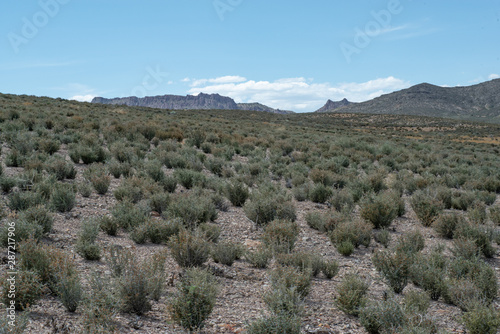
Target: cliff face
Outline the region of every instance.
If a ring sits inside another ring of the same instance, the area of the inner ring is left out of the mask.
[[[339,101],[334,101],[328,100],[326,104],[321,108],[316,111],[317,112],[331,112],[336,110],[337,109],[353,104],[353,103],[344,98],[343,100]]]
[[[492,120],[496,121],[500,119],[500,78],[472,86],[460,87],[442,87],[424,83],[399,91],[393,92],[365,102],[351,104],[340,108],[327,110],[328,111],[347,113],[390,114],[457,118],[470,119]]]
[[[197,96],[189,95],[185,96],[173,95],[165,95],[140,98],[134,97],[117,98],[109,99],[99,97],[93,98],[92,103],[123,105],[141,107],[145,107],[174,110],[239,110],[262,111],[283,114],[288,114],[293,112],[274,109],[258,103],[245,103],[237,104],[232,98],[219,95],[220,94],[205,94],[201,93]]]

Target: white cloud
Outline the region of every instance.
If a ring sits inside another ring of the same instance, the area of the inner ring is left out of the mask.
[[[489,80],[492,80],[500,78],[500,75],[498,74],[490,74],[488,77]]]
[[[75,100],[81,102],[91,102],[94,97],[97,97],[94,95],[89,94],[87,95],[76,95],[70,98],[70,100]]]
[[[243,82],[247,80],[246,78],[239,76],[222,76],[224,77],[220,77],[211,79],[194,79],[192,83],[191,84],[192,87],[196,87],[209,83],[215,84],[236,83]]]
[[[222,95],[232,97],[237,103],[252,102],[259,102],[274,108],[304,112],[313,111],[321,107],[328,99],[339,100],[346,98],[351,101],[356,102],[366,101],[384,94],[409,87],[409,82],[393,77],[381,78],[360,83],[353,82],[334,85],[327,83],[314,83],[313,79],[297,78],[285,78],[272,81],[256,81],[234,76],[238,81],[225,82],[220,78],[230,78],[224,77],[213,79],[195,80],[189,93],[195,95],[201,92],[209,94],[218,93]]]

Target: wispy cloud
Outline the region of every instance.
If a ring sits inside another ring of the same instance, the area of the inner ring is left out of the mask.
[[[353,82],[334,85],[327,83],[315,83],[313,79],[307,79],[302,77],[294,78],[285,78],[272,81],[262,81],[246,80],[237,82],[217,83],[216,79],[208,79],[189,89],[188,93],[195,95],[201,93],[218,93],[225,96],[231,96],[237,103],[252,102],[259,102],[274,108],[285,109],[301,112],[314,111],[323,105],[328,99],[339,100],[345,98],[357,102],[368,100],[393,91],[403,89],[410,86],[409,82],[391,76],[359,83]]]
[[[492,80],[500,78],[500,75],[498,74],[490,74],[488,77],[489,80]]]

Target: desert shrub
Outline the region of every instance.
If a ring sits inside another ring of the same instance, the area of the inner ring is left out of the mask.
[[[323,261],[321,270],[327,279],[331,279],[337,275],[339,271],[339,266],[337,261],[333,260],[328,260],[330,261]]]
[[[160,251],[156,252],[149,258],[143,261],[141,265],[142,270],[145,272],[147,280],[148,292],[148,297],[156,301],[160,300],[161,295],[164,289],[164,284],[166,280],[166,268],[165,264],[167,257],[167,253],[164,249]]]
[[[457,306],[464,311],[467,311],[472,309],[480,302],[482,297],[480,289],[472,282],[468,279],[463,278],[459,279],[454,279],[448,280],[444,291],[444,295],[445,301],[449,303]]]
[[[99,221],[92,219],[87,219],[82,222],[82,226],[78,238],[76,246],[76,250],[80,255],[86,259],[92,261],[101,259],[101,253],[100,248],[98,244],[96,244],[96,239],[98,235],[100,227]]]
[[[15,225],[15,243],[17,244],[25,240],[32,238],[35,240],[39,240],[43,235],[43,227],[35,223],[31,223],[23,220],[17,220],[13,225],[14,221],[9,223],[5,222],[2,223],[0,229],[0,244],[4,247],[9,247],[9,232],[10,234],[10,239],[12,236],[12,229]]]
[[[176,169],[174,172],[174,176],[182,186],[183,186],[187,189],[190,189],[196,185],[198,185],[202,182],[203,182],[205,178],[204,175],[198,172],[192,170],[186,169]]]
[[[264,226],[276,219],[284,219],[292,221],[295,221],[296,217],[295,209],[293,205],[289,200],[288,196],[275,190],[264,189],[253,193],[250,198],[250,201],[246,202],[244,209],[246,216],[258,226]]]
[[[288,289],[295,289],[297,293],[302,297],[300,298],[305,298],[309,294],[310,290],[311,282],[311,272],[306,270],[307,271],[301,271],[297,268],[286,266],[279,266],[271,271],[270,276],[271,288],[276,289],[284,287]]]
[[[136,227],[143,224],[147,220],[149,216],[148,209],[137,205],[133,205],[127,202],[119,202],[112,210],[112,215],[120,227],[128,231],[132,230]]]
[[[396,246],[396,251],[403,252],[411,255],[419,252],[424,249],[425,245],[425,240],[423,236],[419,230],[413,230],[408,232],[407,232],[400,237]]]
[[[198,235],[202,237],[206,240],[213,243],[217,243],[219,238],[221,234],[222,229],[218,225],[210,223],[203,223],[198,226],[198,227],[197,231]]]
[[[375,334],[388,332],[398,332],[403,328],[406,323],[406,316],[403,309],[394,298],[388,298],[387,300],[377,301],[371,301],[359,311],[360,322],[369,334]]]
[[[31,207],[24,211],[19,214],[19,218],[27,223],[41,225],[43,233],[50,233],[52,229],[54,219],[47,209],[43,206],[40,205],[35,207]]]
[[[443,186],[441,186],[436,188],[436,198],[443,203],[444,210],[445,209],[451,209],[452,207],[452,192],[450,188]]]
[[[309,271],[315,277],[320,273],[323,267],[323,260],[321,256],[317,254],[313,253],[303,252],[299,252],[295,253],[285,253],[277,254],[276,257],[277,262],[281,264],[281,265],[292,266],[302,271]]]
[[[476,201],[468,208],[467,215],[469,219],[472,223],[479,224],[483,224],[486,220],[487,219],[486,206],[484,203]]]
[[[451,251],[455,257],[470,260],[477,260],[481,253],[480,249],[477,245],[474,240],[469,239],[461,237],[453,239],[453,246],[451,249]]]
[[[167,193],[159,192],[161,193],[156,193],[151,196],[149,200],[149,205],[152,211],[159,212],[157,213],[161,214],[168,209],[168,205],[170,204],[170,195]]]
[[[324,203],[332,196],[333,192],[333,191],[330,187],[323,185],[325,184],[318,183],[320,184],[317,184],[310,190],[308,198],[312,201],[316,203]]]
[[[336,289],[337,295],[335,301],[336,306],[345,313],[357,316],[359,314],[360,310],[366,303],[366,297],[365,297],[369,287],[367,283],[355,273],[348,273],[337,286]]]
[[[475,193],[477,200],[478,200],[489,206],[490,205],[494,204],[494,203],[496,200],[497,195],[493,192],[483,191],[476,191]]]
[[[39,193],[31,192],[25,192],[20,191],[14,192],[7,196],[8,201],[7,205],[11,211],[22,211],[26,210],[31,207],[36,207],[36,206],[44,204],[44,200]]]
[[[56,291],[64,306],[68,312],[75,312],[79,305],[83,297],[83,292],[81,284],[80,278],[76,272],[71,275],[61,275],[58,280]]]
[[[375,241],[382,245],[387,249],[391,241],[391,236],[390,232],[386,229],[383,229],[373,234],[375,235],[373,235]]]
[[[471,224],[467,223],[463,223],[458,225],[454,233],[454,238],[463,238],[473,240],[481,251],[485,257],[490,258],[495,255],[496,251],[492,244],[493,237],[493,233],[491,229],[486,226],[476,225]]]
[[[498,333],[498,329],[500,328],[500,313],[492,307],[482,306],[484,305],[480,305],[475,308],[467,312],[463,315],[463,321],[467,329],[470,334],[493,334]]]
[[[112,289],[110,289],[110,283],[97,273],[92,273],[89,280],[90,287],[84,301],[82,313],[82,323],[86,333],[114,333],[116,330],[116,325],[114,319],[118,309],[117,301],[114,297]]]
[[[245,254],[245,259],[255,268],[267,268],[269,262],[272,258],[272,252],[270,251],[266,248],[260,248],[254,251],[247,251]]]
[[[28,311],[20,313],[18,312],[16,315],[15,323],[15,327],[10,324],[11,320],[6,316],[4,316],[0,317],[0,332],[3,333],[20,334],[25,333],[25,331],[29,322],[29,315]]]
[[[156,160],[151,160],[147,162],[146,163],[144,167],[147,174],[156,182],[160,182],[165,178],[165,174],[162,169],[162,165],[160,161]]]
[[[13,178],[4,176],[0,176],[0,187],[3,193],[8,193],[14,188],[16,184],[16,180]]]
[[[222,195],[218,193],[216,193],[211,196],[212,202],[216,208],[218,210],[222,212],[226,212],[229,210],[230,206],[230,202]]]
[[[434,223],[433,222],[433,227],[440,236],[448,239],[452,239],[455,230],[458,225],[464,222],[462,216],[458,214],[454,213],[446,213],[438,216]]]
[[[11,302],[14,302],[14,306],[16,310],[25,310],[37,302],[41,298],[43,291],[43,285],[39,276],[36,272],[24,270],[18,270],[15,278],[15,282],[9,281],[10,275],[6,274],[1,278],[0,286],[2,293],[1,300],[6,305],[12,305]],[[12,284],[15,285],[15,297],[11,298],[12,294],[9,292]]]
[[[92,146],[80,145],[77,149],[79,153],[75,153],[74,156],[75,160],[78,155],[84,164],[89,165],[93,163],[101,163],[105,161],[107,157],[107,154],[103,147],[96,145]],[[73,156],[72,159],[75,163],[78,163],[73,160]]]
[[[178,219],[167,220],[151,220],[147,221],[145,225],[147,237],[152,243],[157,244],[167,243],[171,236],[176,235],[182,228],[182,222]]]
[[[309,184],[307,183],[293,188],[292,192],[295,199],[300,202],[307,201],[305,200],[309,199],[309,194],[311,190],[311,188]]]
[[[379,229],[389,227],[392,222],[396,217],[398,213],[397,206],[394,205],[394,199],[391,195],[384,193],[378,195],[365,197],[365,198],[361,203],[361,217],[373,224],[375,228]]]
[[[122,311],[129,313],[134,313],[138,315],[141,315],[147,312],[151,309],[151,305],[148,294],[149,294],[148,287],[148,278],[143,268],[135,262],[131,262],[128,266],[125,267],[117,283],[118,285],[118,293],[121,303],[120,307]]]
[[[303,299],[295,287],[289,288],[283,285],[279,285],[281,286],[276,286],[272,289],[269,290],[264,294],[263,299],[267,307],[272,314],[284,314],[291,317],[300,316],[303,311]]]
[[[168,210],[170,214],[181,219],[186,227],[193,230],[200,224],[206,222],[215,220],[217,217],[217,212],[215,206],[212,201],[211,198],[201,194],[191,193],[192,194],[182,195],[173,198]]]
[[[370,224],[360,220],[355,220],[351,221],[344,221],[338,224],[336,228],[329,234],[331,242],[335,245],[339,245],[345,242],[349,242],[356,248],[363,244],[367,248],[371,239],[371,235],[372,227]]]
[[[66,161],[62,158],[53,158],[45,163],[45,169],[48,173],[53,175],[59,180],[70,179],[74,179],[77,173],[76,169],[75,169],[73,164]]]
[[[326,219],[325,215],[319,212],[308,212],[305,217],[306,222],[308,226],[314,229],[319,231],[324,232],[326,231],[325,227],[326,223]]]
[[[355,248],[355,247],[351,240],[345,240],[335,245],[337,250],[341,255],[345,256],[349,256],[354,252]]]
[[[177,286],[177,291],[174,296],[169,302],[169,310],[173,320],[186,329],[192,331],[203,327],[205,321],[211,313],[215,304],[218,291],[217,283],[212,275],[204,270],[194,268],[186,271],[180,282]]]
[[[328,200],[328,204],[337,211],[340,212],[344,211],[347,212],[351,212],[354,207],[354,202],[353,197],[351,193],[348,189],[340,189],[342,190],[334,191]]]
[[[235,182],[235,183],[228,184],[226,187],[226,192],[227,196],[231,203],[235,206],[240,207],[244,205],[249,196],[249,192],[247,188],[244,184],[239,182]]]
[[[130,230],[129,236],[131,240],[135,242],[137,244],[145,244],[148,240],[148,224],[144,223],[134,227],[132,230]]]
[[[102,216],[99,222],[100,226],[101,229],[108,235],[112,236],[116,236],[119,228],[118,222],[112,217],[108,216]]]
[[[172,193],[175,192],[177,185],[177,180],[175,177],[169,176],[165,176],[160,182],[160,183],[166,192]]]
[[[250,324],[247,329],[247,333],[252,334],[269,334],[273,333],[294,334],[301,334],[301,325],[300,318],[296,317],[291,317],[285,314],[274,314],[269,316],[259,319]]]
[[[51,204],[53,208],[57,211],[62,212],[67,212],[71,211],[75,204],[76,200],[74,191],[73,186],[69,184],[57,183],[54,187],[54,189],[51,195]]]
[[[495,207],[490,207],[489,214],[490,220],[495,224],[499,226],[500,226],[500,206],[493,206]]]
[[[471,192],[456,192],[453,194],[452,201],[452,208],[455,209],[465,211],[469,208],[469,206],[473,204],[476,199],[474,194]]]
[[[433,257],[426,256],[426,257],[420,254],[409,261],[409,274],[413,283],[427,292],[432,300],[438,300],[443,291],[445,271],[441,264],[442,261],[433,261]]]
[[[427,227],[431,226],[436,217],[442,212],[444,206],[441,201],[440,201],[428,191],[426,192],[422,191],[418,191],[413,194],[411,201],[411,205],[417,216],[421,221]]]
[[[171,250],[172,256],[179,266],[186,268],[200,266],[204,264],[208,259],[210,246],[204,239],[193,234],[184,230],[169,239],[168,245]]]
[[[293,249],[299,233],[299,229],[296,223],[284,220],[275,220],[265,227],[264,232],[262,236],[262,240],[263,244],[275,253],[287,253],[292,251]]]
[[[408,311],[420,314],[425,314],[430,306],[430,297],[428,293],[415,290],[411,290],[405,293],[403,302],[405,307]]]
[[[83,196],[81,197],[88,198],[92,193],[92,186],[90,183],[86,182],[83,182],[78,185],[78,192]]]
[[[213,246],[211,251],[211,255],[214,261],[214,262],[223,264],[229,266],[231,266],[238,257],[238,254],[240,246],[232,242],[222,242]]]
[[[397,293],[401,293],[406,286],[408,282],[410,266],[412,262],[409,254],[399,251],[393,252],[386,250],[375,252],[372,257],[372,261],[375,267],[387,281],[392,290]]]
[[[84,175],[85,179],[90,182],[98,194],[102,195],[106,194],[109,188],[111,181],[111,179],[104,165],[100,164],[92,164],[85,170]]]

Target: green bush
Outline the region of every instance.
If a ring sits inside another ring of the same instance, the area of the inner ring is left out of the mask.
[[[430,297],[428,293],[415,290],[411,290],[405,293],[403,302],[405,307],[407,311],[414,313],[421,314],[425,314],[430,306]]]
[[[152,211],[154,211],[160,214],[161,214],[167,210],[170,203],[170,195],[167,193],[159,192],[161,193],[156,193],[151,196],[149,200],[149,205]]]
[[[351,221],[346,221],[339,223],[335,229],[330,233],[330,239],[333,245],[337,246],[345,242],[349,242],[356,248],[363,244],[367,248],[371,239],[371,235],[372,227],[370,224],[360,220],[355,220]]]
[[[7,194],[14,188],[16,184],[16,180],[13,178],[4,176],[0,176],[0,187],[2,191],[2,192]]]
[[[366,303],[366,297],[365,297],[369,287],[367,283],[356,274],[354,273],[350,273],[345,275],[341,282],[336,287],[337,296],[335,300],[335,303],[338,308],[345,313],[357,316],[359,314],[360,310]]]
[[[361,203],[361,217],[370,222],[378,229],[385,228],[389,227],[394,219],[395,219],[398,213],[397,207],[394,203],[394,198],[389,194],[383,193],[378,195],[366,197]]]
[[[182,226],[182,222],[178,219],[173,219],[168,221],[164,220],[149,220],[146,224],[146,233],[148,238],[152,243],[156,244],[160,244],[167,243],[171,236],[176,235],[181,230]]]
[[[305,298],[309,294],[311,285],[311,272],[306,270],[307,271],[302,271],[296,268],[287,266],[279,266],[270,272],[270,276],[271,288],[276,289],[283,287],[290,289],[295,289],[297,293],[302,297],[300,298]]]
[[[20,212],[20,219],[28,223],[40,225],[42,227],[43,233],[51,233],[54,220],[52,216],[47,209],[43,206],[39,206],[31,207],[24,211]]]
[[[422,254],[418,254],[412,261],[410,259],[409,270],[409,274],[413,283],[427,292],[432,300],[438,300],[443,292],[444,284],[445,284],[444,280],[446,273],[443,264],[444,260],[440,259],[436,256],[423,256]]]
[[[100,224],[97,220],[93,219],[83,220],[80,233],[79,233],[77,242],[76,247],[76,251],[84,258],[91,261],[98,260],[101,258],[101,253],[100,248],[96,241],[100,228]]]
[[[61,300],[68,312],[75,312],[79,305],[83,297],[83,292],[79,276],[76,273],[72,275],[61,275],[58,281],[57,286],[57,294]]]
[[[187,231],[183,230],[169,240],[168,245],[171,250],[172,256],[179,266],[186,268],[194,267],[203,265],[208,259],[210,246],[202,237],[198,237]]]
[[[406,323],[406,316],[403,309],[394,298],[389,298],[386,300],[369,302],[365,307],[361,308],[359,315],[361,323],[368,333],[373,334],[394,332],[395,333],[399,333]]]
[[[252,334],[272,334],[276,333],[291,334],[301,334],[301,323],[299,317],[291,317],[285,314],[277,314],[275,315],[271,315],[257,320],[250,324],[247,329],[247,333]]]
[[[436,198],[437,197],[433,195],[428,191],[416,191],[413,195],[410,202],[414,211],[423,224],[423,225],[428,227],[432,225],[437,216],[441,213],[444,207],[443,203]]]
[[[18,244],[23,241],[32,238],[35,240],[39,240],[43,235],[43,227],[35,223],[31,223],[23,220],[19,220],[15,222],[15,243]],[[3,247],[9,247],[9,232],[13,232],[11,227],[11,231],[9,231],[9,224],[5,221],[1,223],[0,232],[0,244]],[[12,224],[12,222],[9,223]]]
[[[438,217],[433,224],[433,226],[437,233],[443,238],[452,239],[456,228],[458,225],[464,223],[464,220],[461,215],[454,213],[445,213],[447,214],[442,214],[438,216]]]
[[[146,208],[126,202],[119,202],[112,210],[112,215],[120,227],[128,231],[132,230],[136,227],[143,224],[149,217],[149,208]]]
[[[485,257],[490,258],[494,256],[497,250],[493,247],[492,242],[494,235],[492,230],[486,226],[464,223],[458,225],[454,233],[454,238],[462,238],[474,241]]]
[[[83,196],[81,197],[88,198],[92,193],[92,186],[90,183],[86,182],[83,182],[78,185],[78,192]]]
[[[112,236],[116,236],[119,228],[118,222],[113,217],[107,216],[102,216],[100,220],[100,228],[108,235]]]
[[[43,291],[43,285],[39,275],[35,272],[23,270],[19,270],[16,275],[15,282],[9,281],[10,275],[6,274],[1,278],[0,286],[2,293],[1,300],[6,305],[12,305],[11,302],[14,302],[15,309],[19,311],[25,310],[34,304],[41,298]],[[15,298],[11,298],[11,292],[10,294],[11,284],[15,284]]]
[[[276,254],[276,261],[282,265],[293,266],[302,271],[309,271],[315,277],[320,273],[323,267],[324,262],[321,256],[317,254],[313,253],[303,252],[299,252],[295,253],[286,253]]]
[[[265,248],[261,248],[254,251],[247,251],[245,254],[245,258],[253,267],[262,269],[267,267],[269,263],[269,262],[272,258],[272,252]]]
[[[467,215],[469,219],[472,223],[478,224],[482,224],[486,221],[487,217],[486,206],[484,203],[476,201],[468,208]]]
[[[184,328],[190,331],[201,329],[204,325],[205,320],[209,317],[215,305],[218,289],[215,279],[210,273],[200,269],[193,268],[186,271],[177,287],[177,291],[174,296],[169,302],[169,309],[172,319]]]
[[[263,244],[275,253],[290,253],[293,249],[299,233],[299,228],[296,223],[284,220],[275,220],[265,227],[264,232],[262,236],[262,240]]]
[[[76,198],[73,186],[69,184],[57,183],[54,187],[54,189],[51,195],[51,204],[54,209],[60,212],[67,212],[71,211],[74,206],[76,202]]]
[[[228,266],[232,266],[232,265],[237,258],[240,250],[240,245],[236,244],[232,242],[222,242],[224,243],[219,243],[213,246],[211,253],[214,262],[223,264]]]
[[[89,281],[90,285],[86,298],[84,300],[84,306],[82,312],[82,323],[86,333],[116,333],[116,325],[114,318],[118,309],[117,301],[112,294],[108,281],[95,272],[91,274]]]
[[[413,230],[403,234],[398,241],[396,247],[396,251],[403,252],[407,254],[412,255],[417,253],[424,249],[425,245],[425,240],[423,236],[419,230]]]
[[[500,328],[500,312],[496,310],[493,307],[479,306],[468,312],[463,315],[463,321],[467,329],[470,334],[493,334],[498,333],[498,329]]]
[[[354,201],[353,197],[351,193],[348,189],[340,189],[342,190],[334,191],[333,194],[329,197],[328,202],[328,204],[337,211],[340,212],[350,212],[353,210],[354,206]]]
[[[387,249],[391,241],[391,236],[390,232],[386,229],[382,229],[374,234],[374,240],[382,245]]]
[[[289,288],[283,285],[279,285],[281,286],[276,286],[269,290],[264,294],[263,299],[267,307],[272,314],[284,314],[291,317],[300,316],[303,311],[303,298],[298,292],[296,288],[294,287]]]
[[[26,192],[18,191],[20,192],[15,192],[8,195],[8,201],[7,206],[13,211],[22,211],[26,210],[31,207],[35,207],[39,205],[44,205],[44,200],[40,194],[30,191]]]
[[[141,315],[151,310],[151,304],[149,299],[148,282],[148,278],[145,271],[134,261],[124,268],[118,281],[118,293],[121,303],[120,307],[123,312],[130,313],[134,313],[138,315]]]
[[[168,210],[170,214],[181,219],[186,227],[193,230],[200,224],[210,221],[214,221],[217,217],[217,211],[211,199],[205,195],[201,194],[191,193],[186,195],[180,195],[174,198],[169,206]]]
[[[329,260],[331,261],[323,261],[321,270],[327,279],[331,279],[337,275],[339,271],[339,267],[338,262],[334,260]]]
[[[336,248],[339,253],[344,256],[349,256],[354,252],[355,248],[355,247],[351,240],[345,240],[341,242],[336,244]]]
[[[316,184],[310,191],[308,198],[312,201],[316,203],[324,203],[332,196],[333,192],[331,188],[320,183],[321,184]]]
[[[495,207],[490,207],[489,214],[490,219],[495,225],[500,226],[500,206],[493,206]]]
[[[452,208],[455,209],[465,211],[469,208],[469,206],[473,204],[476,199],[476,196],[471,192],[456,192],[453,194],[452,201]]]
[[[278,190],[268,189],[264,189],[257,192],[252,193],[250,200],[246,202],[244,209],[246,216],[258,226],[264,226],[276,219],[282,219],[292,221],[296,221],[296,211],[288,196]]]
[[[211,223],[203,223],[198,226],[197,232],[199,236],[204,238],[206,240],[213,243],[217,243],[222,231],[221,227],[215,224]]]
[[[235,183],[228,184],[226,187],[226,192],[227,196],[231,203],[235,206],[240,207],[244,205],[249,196],[249,192],[247,188],[244,184],[239,182],[235,182]]]
[[[166,191],[170,193],[174,193],[177,187],[177,180],[175,177],[169,176],[165,176],[160,182],[160,183],[164,189]]]
[[[134,227],[130,232],[129,235],[130,239],[136,243],[137,244],[145,244],[148,240],[148,224],[144,223]]]
[[[409,276],[409,272],[412,261],[409,254],[399,251],[394,252],[386,250],[375,252],[372,257],[372,261],[375,267],[387,281],[389,285],[395,293],[401,293],[408,283]]]
[[[66,161],[62,158],[53,158],[45,163],[45,170],[50,174],[54,175],[57,180],[61,181],[65,179],[74,179],[77,173],[76,169],[75,169],[73,164]]]

